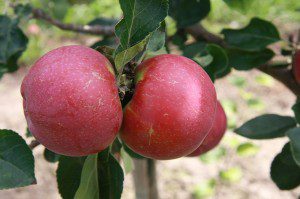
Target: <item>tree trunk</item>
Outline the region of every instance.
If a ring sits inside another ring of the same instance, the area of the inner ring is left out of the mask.
[[[136,199],[157,199],[159,198],[158,193],[156,177],[156,165],[154,160],[148,159],[137,159],[133,158],[134,166],[133,176],[134,180],[135,190]]]

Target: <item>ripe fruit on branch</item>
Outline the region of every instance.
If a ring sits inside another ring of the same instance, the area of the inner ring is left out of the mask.
[[[168,54],[154,57],[145,61],[138,66],[136,72],[136,88],[133,98],[125,108],[123,122],[121,129],[121,137],[128,147],[137,153],[149,158],[165,160],[177,158],[188,155],[196,149],[204,138],[210,129],[214,118],[216,103],[216,95],[214,86],[206,72],[197,64],[193,61],[187,58],[180,56]]]
[[[207,152],[217,146],[221,140],[226,131],[227,124],[227,120],[226,115],[219,101],[217,101],[216,112],[215,119],[213,123],[213,125],[207,136],[202,143],[194,152],[189,155],[187,155],[192,157],[194,156],[198,156]]]
[[[294,76],[298,84],[300,84],[300,50],[297,50],[294,55],[293,60],[292,67]]]
[[[122,109],[118,95],[118,91],[112,66],[108,60],[100,53],[90,48],[82,46],[64,46],[47,53],[34,64],[24,79],[21,88],[21,93],[23,97],[23,107],[29,130],[38,141],[49,149],[57,153],[70,156],[83,156],[101,151],[112,143],[121,125],[122,119]]]

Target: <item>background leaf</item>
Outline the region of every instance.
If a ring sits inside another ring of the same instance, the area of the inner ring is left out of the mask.
[[[192,59],[197,62],[200,66],[202,66],[209,75],[213,82],[217,76],[218,77],[225,72],[228,66],[228,58],[226,53],[224,49],[221,47],[215,44],[207,44],[204,42],[196,42],[185,46],[184,50],[183,51],[183,56],[185,56]]]
[[[292,109],[294,113],[296,121],[297,121],[299,125],[300,123],[300,102],[295,102],[297,103],[293,105]]]
[[[55,153],[51,151],[46,148],[45,147],[44,154],[44,158],[49,162],[54,163],[58,161],[60,156],[60,155]]]
[[[123,162],[125,170],[126,175],[127,174],[130,173],[133,169],[133,162],[131,158],[123,148],[121,150],[121,155]]]
[[[151,33],[148,44],[146,50],[154,52],[160,50],[165,44],[166,37],[165,28],[165,24],[166,23],[162,22],[159,28],[152,33]]]
[[[0,15],[0,78],[6,72],[12,72],[18,70],[17,61],[21,55],[25,50],[27,46],[28,40],[27,38],[22,31],[18,26],[18,20],[16,19],[11,19],[8,17],[4,15]]]
[[[224,34],[226,43],[231,46],[234,47],[247,50],[256,51],[264,49],[267,46],[272,43],[279,41],[280,39],[279,33],[275,26],[270,22],[257,18],[253,18],[250,22],[245,28],[237,30],[231,29],[224,29],[221,34]]]
[[[211,63],[206,67],[204,68],[205,70],[209,75],[213,81],[214,81],[216,77],[221,74],[225,71],[228,65],[228,58],[226,53],[223,48],[217,45],[213,44],[208,44],[206,47],[207,52],[213,57],[213,59]]]
[[[253,4],[254,0],[223,0],[227,5],[233,9],[234,9],[243,13],[245,13],[249,10],[251,5]]]
[[[191,44],[185,46],[183,52],[183,56],[187,57],[192,59],[196,57],[201,56],[201,55],[205,50],[205,48],[207,44],[205,42],[201,42],[202,41],[198,42],[195,42]]]
[[[32,13],[32,8],[30,4],[19,4],[14,7],[14,13],[20,18],[18,19],[28,20],[30,16]]]
[[[170,15],[176,22],[177,20],[177,27],[181,28],[189,26],[195,24],[207,16],[210,10],[210,0],[170,0]]]
[[[130,157],[138,159],[141,159],[146,158],[138,154],[133,151],[124,143],[123,142],[123,147],[126,152],[130,155]]]
[[[12,188],[25,186],[37,183],[36,182],[34,171],[34,158],[30,149],[22,138],[22,137],[13,131],[9,130],[0,130],[0,189]]]
[[[286,116],[282,116],[273,114],[265,114],[252,119],[243,124],[243,125],[235,130],[236,133],[242,136],[252,139],[270,139],[285,136],[285,132],[289,129],[295,127],[296,125],[294,118]]]
[[[117,19],[107,18],[96,18],[94,19],[88,23],[88,25],[92,25],[94,26],[98,25],[105,26],[115,26],[118,22],[118,20]]]
[[[290,140],[291,150],[295,161],[298,165],[300,168],[300,128],[298,127],[299,128],[295,128],[291,129],[286,133]]]
[[[283,148],[281,153],[280,153],[276,156],[272,162],[271,166],[271,170],[270,174],[272,179],[278,187],[280,189],[285,190],[289,190],[295,188],[300,185],[300,167],[298,167],[292,156],[289,143],[287,143]]]
[[[256,52],[242,50],[240,49],[226,49],[229,61],[229,65],[237,70],[249,70],[264,64],[270,60],[275,55],[273,51],[269,49],[264,49],[260,51],[254,51]]]

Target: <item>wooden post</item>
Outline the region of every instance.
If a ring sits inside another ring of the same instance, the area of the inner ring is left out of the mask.
[[[135,190],[136,199],[157,199],[159,198],[157,186],[156,173],[156,165],[154,160],[150,159],[137,159],[133,158],[134,165],[133,176],[134,180]]]

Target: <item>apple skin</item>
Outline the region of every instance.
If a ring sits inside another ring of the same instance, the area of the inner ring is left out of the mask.
[[[188,155],[190,157],[198,156],[207,152],[217,146],[221,140],[224,135],[226,131],[227,125],[227,120],[226,115],[219,101],[217,101],[216,112],[215,119],[213,123],[213,125],[206,138],[204,139],[202,143],[195,151]]]
[[[73,156],[84,156],[99,152],[109,146],[114,140],[122,122],[122,109],[118,94],[115,77],[112,67],[108,59],[98,52],[88,47],[74,45],[61,47],[49,52],[39,59],[32,67],[24,79],[21,88],[21,93],[23,97],[23,107],[29,130],[38,141],[50,150],[62,155]]]
[[[300,50],[297,50],[294,55],[293,60],[292,68],[293,72],[293,74],[298,84],[300,84]]]
[[[136,87],[134,95],[132,99],[126,106],[124,110],[123,122],[120,133],[120,137],[127,145],[131,149],[135,152],[149,158],[161,160],[173,159],[188,155],[196,149],[209,131],[212,125],[214,118],[216,103],[216,94],[214,86],[206,72],[195,62],[182,56],[166,54],[156,56],[145,61],[138,66],[136,72]]]

